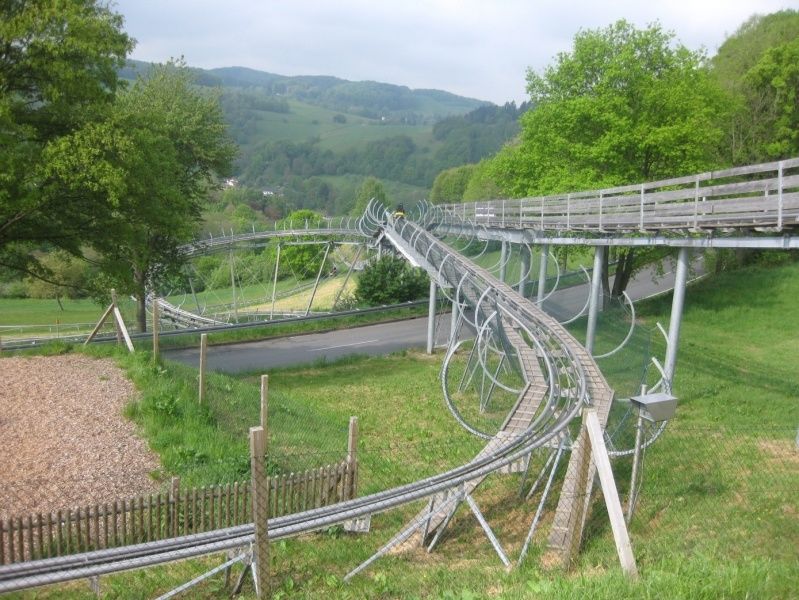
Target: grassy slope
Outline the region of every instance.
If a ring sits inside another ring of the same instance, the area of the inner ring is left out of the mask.
[[[604,511],[598,503],[590,522],[586,545],[573,574],[542,571],[534,553],[522,567],[505,574],[472,516],[462,509],[453,522],[451,532],[432,556],[418,552],[383,559],[347,586],[339,578],[391,536],[412,510],[374,518],[370,535],[361,539],[331,534],[273,544],[272,572],[278,597],[383,598],[795,598],[795,578],[799,561],[799,512],[795,492],[799,487],[799,460],[792,440],[799,417],[799,352],[799,303],[799,264],[763,271],[745,270],[700,283],[689,291],[675,388],[681,399],[677,417],[661,440],[648,452],[643,496],[631,533],[642,576],[639,582],[625,581],[620,575]],[[297,449],[314,443],[320,457],[343,453],[347,416],[357,413],[361,420],[362,493],[462,460],[480,444],[456,428],[442,407],[436,377],[440,361],[417,355],[349,361],[338,365],[277,371],[271,375],[270,429],[277,467],[296,468]],[[257,380],[253,377],[236,380],[220,377],[212,379],[216,392],[201,417],[180,415],[171,426],[141,418],[144,428],[158,427],[169,435],[149,434],[154,448],[162,453],[166,467],[196,482],[214,481],[231,472],[224,462],[246,472],[244,430],[257,421]],[[516,501],[517,477],[493,478],[475,498],[512,557],[517,555],[534,507]],[[218,563],[210,559],[169,569],[154,569],[105,579],[113,596],[130,598],[155,595]],[[148,386],[158,372],[138,359],[125,358],[140,387],[148,391],[135,413],[154,416],[154,398],[170,396]],[[191,371],[167,365],[171,377],[159,379],[188,393],[184,410],[194,411]],[[668,297],[638,308],[648,325],[668,321]],[[239,449],[215,454],[216,436],[224,436]],[[218,597],[219,582],[198,587],[197,597]],[[630,462],[615,463],[620,487],[624,489]],[[82,584],[71,588],[71,597],[90,597]],[[450,434],[458,443],[446,443]]]

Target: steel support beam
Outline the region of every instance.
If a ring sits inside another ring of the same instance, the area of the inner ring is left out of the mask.
[[[461,234],[476,235],[476,239],[483,241],[497,241],[504,240],[514,243],[524,243],[541,246],[557,245],[578,246],[603,246],[644,247],[659,246],[680,248],[685,247],[702,249],[713,248],[793,249],[799,249],[799,235],[762,236],[729,236],[713,235],[711,231],[701,237],[688,235],[683,232],[675,232],[673,237],[655,234],[642,235],[638,232],[639,237],[631,237],[628,232],[604,233],[605,237],[591,237],[587,234],[579,237],[564,237],[541,232],[533,229],[504,229],[488,226],[482,227],[475,233],[473,228],[457,224],[441,223],[436,226],[437,234],[448,235],[456,235]]]
[[[457,342],[458,328],[460,316],[460,308],[458,304],[455,300],[456,296],[454,294],[453,299],[451,311],[451,317],[449,345],[451,346]]]
[[[545,296],[547,271],[547,264],[549,249],[549,245],[543,245],[540,249],[540,258],[539,273],[537,293],[537,302],[540,306]]]
[[[509,246],[508,242],[503,240],[501,244],[501,249],[500,266],[499,277],[498,277],[501,282],[505,282],[506,276],[508,258]]]
[[[681,323],[683,311],[690,256],[689,248],[680,248],[678,256],[669,326],[667,354],[664,369],[666,377],[670,387],[672,386],[677,356]]]
[[[597,319],[600,306],[601,297],[600,293],[601,287],[604,254],[606,251],[605,247],[597,246],[595,249],[594,261],[591,284],[589,304],[589,311],[586,335],[586,340],[585,347],[589,354],[593,354],[596,330]]]
[[[526,296],[526,289],[529,276],[529,272],[531,268],[531,251],[529,247],[525,245],[520,247],[520,277],[518,287],[519,294],[524,297]]]
[[[428,320],[427,343],[427,347],[426,349],[428,354],[432,354],[434,346],[435,338],[436,304],[437,284],[431,277],[429,293],[429,311]]]

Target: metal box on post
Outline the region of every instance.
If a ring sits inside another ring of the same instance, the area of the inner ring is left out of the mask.
[[[673,417],[676,410],[677,398],[669,394],[663,393],[652,393],[631,397],[630,400],[639,408],[641,416],[646,419],[653,422],[665,421]]]

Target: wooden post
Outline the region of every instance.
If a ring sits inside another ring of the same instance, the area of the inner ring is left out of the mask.
[[[269,597],[269,579],[268,575],[269,561],[268,526],[268,483],[265,466],[266,436],[263,426],[250,428],[251,488],[252,510],[255,531],[254,560],[253,568],[255,577],[257,597],[264,598]]]
[[[349,476],[348,487],[348,498],[351,499],[357,497],[357,448],[358,426],[358,420],[357,416],[351,416],[349,423],[348,440],[347,455],[346,459]]]
[[[260,398],[261,402],[260,407],[260,426],[266,431],[269,429],[267,428],[268,416],[267,412],[268,406],[268,375],[262,375],[261,379]]]
[[[159,357],[160,343],[159,334],[160,336],[160,308],[157,299],[153,295],[152,308],[152,325],[153,347],[153,358],[155,362],[158,362]]]
[[[595,408],[589,407],[583,410],[583,422],[590,441],[591,451],[598,473],[619,559],[623,570],[627,576],[634,578],[638,576],[637,569],[620,501],[614,479],[601,425]]]
[[[178,536],[179,522],[180,477],[172,477],[171,482],[169,500],[170,498],[170,504],[168,513],[170,516],[170,521],[167,528],[168,530],[167,535]]]
[[[205,397],[205,376],[207,352],[207,334],[201,334],[200,356],[199,365],[199,403],[203,404]]]
[[[115,313],[117,309],[117,297],[116,292],[114,288],[110,289],[112,302],[111,303],[111,311]],[[119,325],[115,318],[115,327],[117,342],[118,345],[122,343],[122,334]]]

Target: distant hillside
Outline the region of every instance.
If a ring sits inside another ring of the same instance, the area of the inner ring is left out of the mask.
[[[406,87],[376,82],[352,82],[329,76],[308,76],[288,77],[240,67],[228,67],[208,70],[194,69],[199,85],[222,88],[221,101],[231,136],[240,148],[235,171],[239,184],[258,193],[242,197],[255,198],[265,189],[271,198],[280,198],[280,212],[293,208],[310,208],[332,214],[345,214],[352,208],[356,186],[368,176],[384,180],[390,201],[412,203],[426,195],[440,170],[477,161],[493,153],[518,132],[517,118],[523,109],[511,103],[502,107],[438,90],[412,90]],[[130,80],[149,69],[149,63],[131,61],[120,75]],[[268,212],[264,203],[247,202],[256,210]],[[270,205],[270,214],[278,209]]]
[[[196,69],[199,84],[210,86],[221,86],[227,88],[256,88],[259,93],[284,97],[342,112],[374,119],[387,120],[409,124],[432,124],[440,118],[466,113],[488,103],[480,100],[458,96],[445,91],[424,89],[413,90],[408,87],[372,81],[362,81],[354,82],[330,76],[284,76],[242,67],[224,67],[213,69]],[[131,78],[149,68],[149,63],[138,61],[129,61],[129,65],[123,72],[123,76]]]

